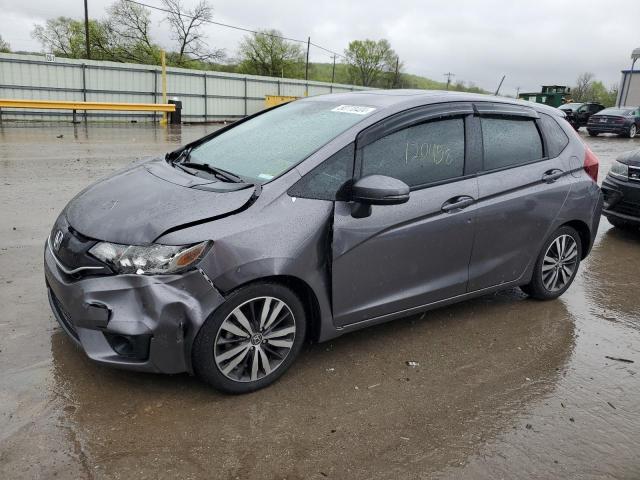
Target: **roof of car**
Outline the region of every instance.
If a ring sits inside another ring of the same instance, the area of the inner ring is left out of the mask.
[[[492,95],[450,91],[434,90],[402,89],[384,90],[367,90],[329,94],[313,97],[309,100],[318,100],[370,106],[381,108],[405,106],[409,108],[422,105],[449,102],[491,102],[518,105],[534,109],[538,111],[557,116],[564,116],[563,112],[553,107],[537,103]]]

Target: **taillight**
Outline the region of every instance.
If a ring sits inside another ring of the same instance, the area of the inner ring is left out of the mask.
[[[588,176],[595,182],[597,182],[598,173],[599,169],[599,160],[597,156],[593,153],[589,147],[585,145],[585,154],[584,163],[583,167]]]

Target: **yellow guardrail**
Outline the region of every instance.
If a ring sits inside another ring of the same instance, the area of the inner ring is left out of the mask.
[[[265,95],[265,107],[271,107],[292,101],[296,100],[301,97],[293,96],[283,96],[269,95]]]
[[[76,101],[35,100],[9,99],[0,99],[0,108],[18,108],[41,109],[89,110],[129,111],[173,112],[175,111],[175,104],[133,103],[92,102]]]

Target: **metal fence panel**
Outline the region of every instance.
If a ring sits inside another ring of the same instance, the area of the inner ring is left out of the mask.
[[[34,55],[0,54],[0,98],[68,100],[111,102],[160,103],[161,99],[161,70],[160,66],[68,59],[57,59],[53,62],[46,62],[43,57]],[[308,96],[366,89],[362,87],[301,80],[173,68],[167,70],[167,92],[169,98],[176,97],[183,102],[182,116],[189,122],[235,119],[265,109],[265,95]],[[3,109],[1,119],[27,119],[50,120],[57,117],[70,117],[72,112],[60,111],[44,111]],[[155,114],[127,112],[87,112],[86,119],[146,120],[155,120],[160,117]],[[78,114],[84,118],[84,111]]]

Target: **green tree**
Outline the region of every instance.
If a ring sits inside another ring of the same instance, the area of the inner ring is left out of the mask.
[[[282,34],[276,30],[266,30],[244,37],[239,46],[239,52],[240,60],[239,71],[243,73],[269,76],[294,78],[301,75],[304,59],[304,55],[300,45],[289,42],[281,38]]]
[[[83,23],[68,17],[61,16],[53,19],[48,19],[44,25],[36,25],[32,32],[32,36],[41,43],[44,50],[68,58],[82,58],[86,56],[85,37],[84,27]],[[95,21],[90,21],[90,39],[100,28]]]
[[[3,39],[1,35],[0,36],[0,53],[10,53],[11,51],[9,43]]]
[[[160,56],[160,48],[153,43],[149,33],[150,25],[149,13],[145,8],[125,1],[119,0],[107,9],[108,16],[105,21],[89,20],[89,41],[92,59],[135,63],[158,64]],[[40,42],[44,50],[54,53],[58,56],[70,58],[86,58],[86,47],[84,22],[67,17],[60,17],[47,20],[44,25],[36,25],[31,35]]]
[[[606,107],[614,106],[617,98],[618,91],[618,87],[614,85],[608,89],[605,86],[601,81],[594,81],[591,86],[590,97],[591,100],[600,103]]]
[[[606,107],[615,105],[618,93],[618,87],[614,85],[607,89],[602,81],[595,80],[595,76],[589,72],[585,72],[579,76],[572,90],[572,97],[573,101],[580,102],[594,101],[600,103]]]
[[[394,72],[396,63],[398,57],[391,47],[388,41],[384,39],[376,41],[367,39],[365,40],[355,40],[349,43],[348,47],[345,51],[346,62],[349,66],[351,78],[354,83],[365,86],[376,86],[385,73]]]

